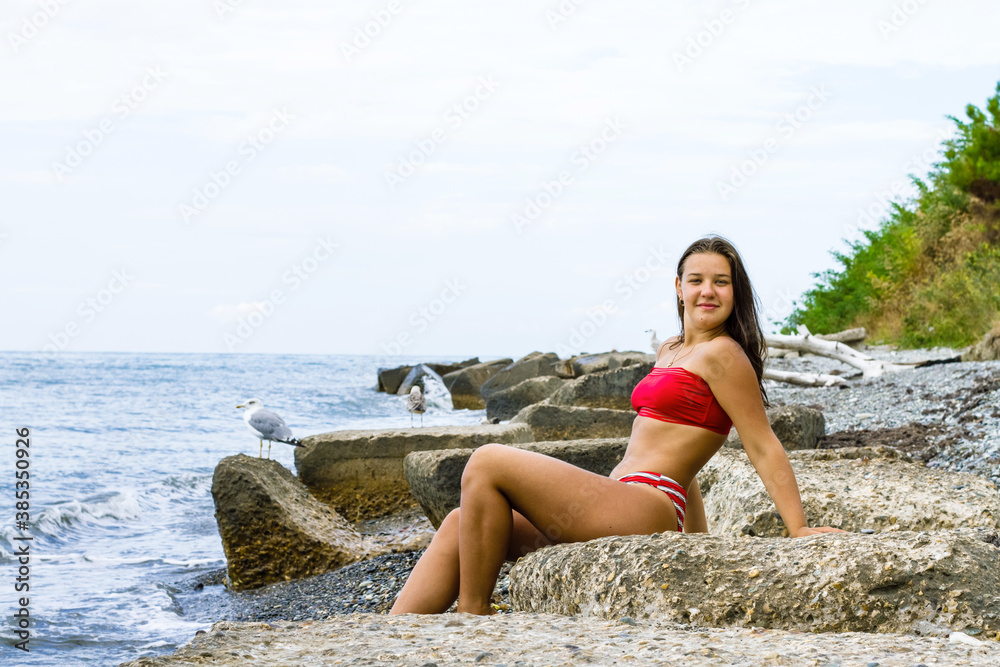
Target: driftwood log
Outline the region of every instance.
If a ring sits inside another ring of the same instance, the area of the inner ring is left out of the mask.
[[[787,371],[781,371],[765,368],[763,374],[763,378],[781,382],[806,386],[831,386],[837,384],[846,384],[847,382],[845,378],[836,375],[826,374],[818,374]]]
[[[850,347],[845,343],[833,340],[825,340],[811,334],[802,326],[798,335],[771,334],[765,336],[766,342],[769,347],[780,349],[790,349],[836,359],[861,370],[864,377],[876,377],[888,372],[897,372],[912,369],[919,364],[897,364],[882,361]]]

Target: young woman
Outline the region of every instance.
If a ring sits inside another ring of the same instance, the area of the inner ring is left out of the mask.
[[[390,613],[442,613],[458,598],[458,612],[491,614],[490,598],[502,563],[552,543],[583,541],[610,535],[637,535],[668,531],[707,532],[707,523],[695,475],[724,443],[731,425],[735,425],[745,448],[792,537],[839,530],[807,527],[796,480],[783,448],[771,430],[765,411],[766,395],[762,382],[765,342],[757,319],[756,298],[737,250],[722,237],[712,236],[697,240],[680,257],[675,284],[682,334],[661,344],[653,371],[636,386],[631,399],[637,414],[623,459],[607,478],[543,455],[496,444],[482,446],[473,453],[463,473],[461,506],[446,517],[400,593]]]

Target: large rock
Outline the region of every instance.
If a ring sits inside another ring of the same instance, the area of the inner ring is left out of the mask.
[[[511,387],[495,391],[485,397],[487,417],[502,420],[510,420],[522,409],[530,405],[541,402],[557,391],[566,381],[554,376],[545,376],[528,378]]]
[[[655,354],[632,351],[620,352],[614,351],[599,354],[581,354],[566,360],[562,360],[554,364],[554,372],[560,377],[572,379],[580,377],[587,374],[613,370],[627,366],[639,364],[655,364]]]
[[[242,454],[225,458],[217,466],[213,477],[212,494],[216,508],[216,517],[227,562],[228,577],[233,590],[244,590],[275,582],[316,575],[371,555],[373,547],[341,517],[313,497],[291,472],[276,461],[248,457]]]
[[[760,627],[812,632],[895,632],[931,634],[953,631],[992,634],[1000,630],[1000,535],[993,531],[887,532],[879,535],[828,534],[792,539],[670,533],[648,536],[610,537],[582,543],[556,545],[538,550],[519,560],[510,573],[512,606],[516,610],[618,619],[625,616],[714,627]]]
[[[416,452],[407,456],[404,462],[404,472],[411,492],[432,524],[437,528],[449,512],[459,506],[461,495],[461,476],[473,450],[463,449]],[[537,452],[559,459],[606,477],[621,460],[628,442],[627,438],[607,438],[557,442],[541,442],[513,445],[520,449]]]
[[[635,387],[652,369],[654,362],[648,361],[611,370],[589,373],[567,383],[548,399],[551,404],[627,410],[631,409],[631,393]]]
[[[824,415],[821,410],[815,407],[795,404],[768,408],[766,413],[773,432],[787,451],[791,451],[803,449],[815,449],[819,439],[825,435],[826,431]],[[726,447],[737,448],[742,448],[742,442],[734,427],[725,443]]]
[[[572,366],[576,377],[594,373],[598,373],[634,365],[655,364],[655,355],[636,351],[621,352],[613,351],[604,353],[583,355],[572,357]]]
[[[789,456],[801,494],[808,525],[827,525],[853,531],[868,528],[880,531],[953,529],[960,527],[997,527],[1000,523],[1000,497],[995,486],[987,480],[970,474],[947,472],[914,463],[904,454],[884,448],[853,448],[791,452]],[[781,536],[784,525],[754,468],[743,451],[722,448],[698,474],[710,530],[714,534],[744,533],[759,536]]]
[[[400,393],[399,388],[409,372],[413,369],[413,365],[405,365],[393,368],[377,368],[377,391],[392,394]],[[454,363],[433,363],[419,364],[429,368],[440,376],[480,363],[477,357],[465,361]]]
[[[413,367],[407,365],[393,368],[379,368],[377,371],[378,382],[377,391],[384,392],[391,394],[396,394],[400,385],[403,380]]]
[[[632,425],[636,415],[633,410],[622,410],[553,405],[545,403],[539,403],[523,408],[510,422],[530,425],[534,441],[547,441],[620,437],[628,437],[631,433]]]
[[[985,334],[982,340],[973,346],[961,356],[962,361],[990,361],[1000,359],[1000,323],[997,323],[991,330]]]
[[[485,409],[485,403],[479,391],[484,382],[514,361],[508,358],[476,364],[444,375],[442,379],[451,396],[454,409]]]
[[[555,376],[553,364],[559,361],[558,355],[554,353],[543,353],[535,351],[505,367],[484,382],[480,388],[481,395],[488,405],[490,397],[495,393],[512,387],[527,379],[542,376]]]
[[[299,478],[317,498],[329,504],[350,521],[381,515],[413,504],[403,474],[403,458],[414,451],[476,447],[488,443],[517,443],[531,441],[531,429],[525,424],[484,425],[370,430],[346,430],[310,436],[301,440],[305,447],[295,449],[295,463]]]
[[[409,371],[395,393],[398,395],[407,395],[413,386],[419,386],[422,392],[426,393],[425,380],[426,377],[431,377],[441,381],[441,377],[427,364],[418,364]]]
[[[426,365],[439,375],[443,376],[448,373],[481,363],[477,356],[461,362],[449,363],[426,363]]]

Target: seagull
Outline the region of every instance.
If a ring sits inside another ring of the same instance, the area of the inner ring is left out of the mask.
[[[654,354],[658,352],[661,344],[661,341],[658,340],[655,329],[644,330],[647,333],[651,333],[650,344],[651,349],[653,350]]]
[[[264,409],[261,400],[256,398],[251,398],[241,405],[236,405],[237,409],[246,408],[243,418],[249,430],[260,439],[259,459],[262,455],[262,444],[264,439],[269,440],[269,447],[268,460],[270,455],[271,443],[276,441],[299,447],[306,447],[300,441],[292,437],[292,432],[286,425],[283,419],[273,411]]]
[[[413,427],[412,418],[412,414],[416,413],[421,415],[421,427],[422,425],[422,416],[426,409],[426,400],[420,389],[419,385],[413,385],[407,397],[406,405],[407,409],[411,414],[411,428]]]

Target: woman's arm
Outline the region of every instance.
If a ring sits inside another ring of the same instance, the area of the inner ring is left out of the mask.
[[[798,485],[784,449],[772,430],[768,421],[754,370],[739,344],[730,338],[720,337],[710,342],[705,378],[717,399],[736,427],[748,456],[774,503],[792,537],[796,537],[821,532],[835,532],[832,528],[809,528],[805,519]]]

